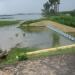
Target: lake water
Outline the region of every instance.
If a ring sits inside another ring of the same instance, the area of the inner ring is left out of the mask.
[[[1,16],[0,14],[0,19],[3,20],[29,20],[34,19],[32,20],[37,19],[38,19],[42,17],[42,15],[41,14],[37,14],[31,15],[33,14],[28,15],[24,14],[26,15],[3,15]]]
[[[0,49],[5,50],[10,50],[12,48],[16,47],[20,48],[31,47],[32,49],[32,47],[40,49],[49,48],[57,46],[63,46],[73,44],[74,42],[62,36],[51,30],[47,28],[40,28],[34,27],[36,28],[32,27],[28,27],[23,30],[19,28],[18,29],[18,25],[10,25],[12,26],[8,26],[0,27]],[[3,16],[5,17],[1,16],[0,17],[1,17],[5,18],[1,20],[4,20],[12,20],[13,19],[20,20],[24,20],[37,19],[43,17],[40,15],[13,15],[15,16]],[[9,17],[9,18],[9,19],[7,18]],[[10,19],[10,17],[12,18]]]
[[[30,27],[26,28],[23,30],[17,27],[17,25],[12,25],[14,26],[10,26],[0,27],[0,49],[5,50],[10,50],[12,48],[16,47],[20,48],[31,47],[32,49],[32,47],[40,49],[49,48],[57,46],[62,46],[67,45],[75,43],[74,42],[62,36],[51,30],[47,28],[42,27],[40,28],[35,27],[34,29],[34,27]]]

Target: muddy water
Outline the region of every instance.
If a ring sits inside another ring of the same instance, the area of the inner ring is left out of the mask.
[[[41,27],[42,28],[34,27],[30,27],[26,28],[23,30],[17,27],[17,25],[12,25],[14,26],[10,26],[0,27],[0,49],[5,50],[10,50],[12,48],[17,47],[21,48],[30,47],[34,47],[40,49],[53,47],[58,46],[62,46],[67,45],[75,43],[74,42],[64,37],[49,29]]]

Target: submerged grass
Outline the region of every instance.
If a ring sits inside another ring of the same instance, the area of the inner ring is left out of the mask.
[[[19,23],[19,21],[17,20],[15,21],[0,21],[0,26],[4,26],[11,25]]]
[[[30,60],[44,57],[53,56],[60,55],[71,54],[75,54],[75,46],[74,48],[64,49],[59,50],[55,51],[43,52],[38,54],[34,54],[28,55],[25,53],[35,51],[38,49],[34,48],[13,48],[8,54],[7,58],[1,61],[0,64],[0,65],[9,64],[15,64],[16,62],[25,60],[29,59]]]

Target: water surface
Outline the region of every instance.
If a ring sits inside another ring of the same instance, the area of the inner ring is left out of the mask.
[[[40,14],[31,14],[29,15],[25,14],[21,15],[15,14],[17,15],[0,15],[0,20],[33,20],[41,18],[43,16]]]
[[[27,27],[23,30],[17,27],[17,25],[12,25],[14,26],[10,26],[0,27],[0,48],[3,50],[10,50],[11,48],[18,47],[19,48],[32,47],[30,48],[34,47],[40,49],[49,48],[57,46],[63,46],[73,44],[74,42],[62,36],[51,30],[47,28],[41,27],[40,28],[36,27],[28,27],[27,29]]]

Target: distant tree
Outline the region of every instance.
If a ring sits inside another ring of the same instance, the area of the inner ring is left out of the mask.
[[[43,13],[43,15],[47,16],[48,15],[54,15],[58,13],[59,12],[59,8],[60,0],[51,0],[47,1],[43,6],[44,6],[44,9],[42,9]]]
[[[44,9],[42,9],[43,14],[42,12],[42,14],[45,16],[50,15],[50,11],[49,8],[50,10],[50,5],[48,1],[43,5]]]
[[[50,6],[51,4],[51,9],[53,9],[55,13],[58,13],[59,12],[59,8],[60,0],[49,0]]]

